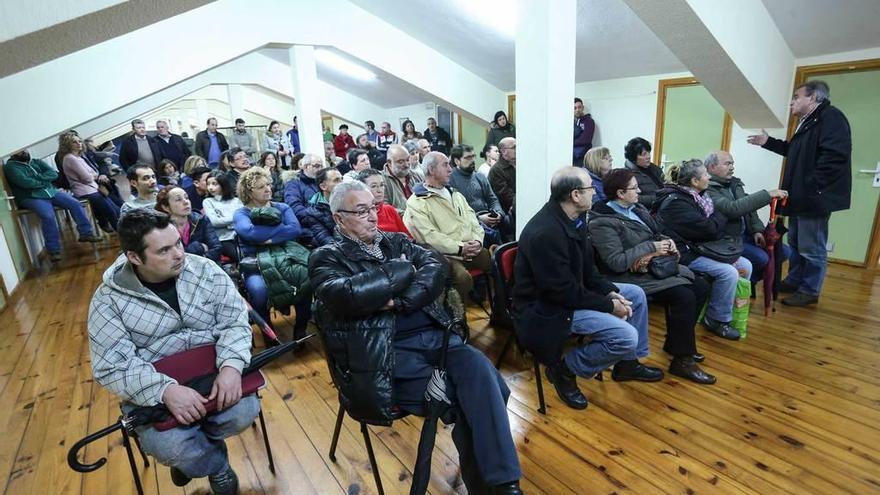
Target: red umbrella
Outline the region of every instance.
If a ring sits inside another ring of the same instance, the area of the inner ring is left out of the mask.
[[[765,249],[768,254],[768,260],[763,278],[764,298],[764,305],[765,317],[770,315],[772,302],[775,298],[774,295],[774,286],[777,273],[777,264],[775,260],[775,248],[778,243],[781,250],[781,239],[784,232],[784,227],[777,228],[776,209],[778,198],[772,198],[770,206],[770,219],[763,233],[765,241]],[[787,203],[787,198],[783,198],[782,202],[783,206]]]

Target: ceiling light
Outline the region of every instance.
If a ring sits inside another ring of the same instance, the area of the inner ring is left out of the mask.
[[[494,30],[511,38],[515,37],[517,27],[518,15],[518,1],[514,0],[457,0],[457,4],[459,8],[467,13],[468,17]]]
[[[368,81],[376,79],[376,74],[340,55],[333,51],[325,49],[317,49],[315,53],[316,60],[321,64],[343,75],[366,81]]]

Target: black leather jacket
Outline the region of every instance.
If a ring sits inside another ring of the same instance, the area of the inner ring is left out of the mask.
[[[313,251],[309,259],[309,271],[317,302],[317,321],[323,341],[332,379],[339,391],[340,402],[354,419],[378,425],[391,424],[394,401],[393,386],[395,358],[393,345],[397,314],[423,310],[442,328],[455,326],[458,321],[444,303],[448,265],[440,255],[414,244],[404,234],[384,232],[380,245],[387,261],[382,262],[366,254],[354,241],[337,235],[334,241]],[[392,310],[381,309],[390,299],[395,302]]]

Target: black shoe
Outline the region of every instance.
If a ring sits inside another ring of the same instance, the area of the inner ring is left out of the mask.
[[[559,365],[546,367],[546,375],[548,379],[554,386],[560,399],[571,408],[580,410],[585,409],[588,405],[588,400],[577,386],[576,377],[563,361]]]
[[[739,331],[732,327],[729,322],[720,322],[712,319],[707,316],[703,319],[702,324],[713,333],[725,339],[732,340],[739,340],[740,336]]]
[[[697,363],[701,363],[704,362],[705,358],[706,357],[702,354],[700,353],[696,353],[692,355],[693,360]]]
[[[62,254],[59,252],[54,252],[49,254],[49,258],[51,262],[60,262],[62,259]]]
[[[793,294],[783,299],[782,300],[782,304],[789,306],[804,306],[816,304],[818,303],[818,296],[811,295],[801,292],[796,292]]]
[[[700,384],[713,384],[717,381],[714,376],[702,370],[697,364],[691,356],[675,357],[670,364],[668,371],[670,374],[690,380]]]
[[[182,487],[188,484],[191,480],[191,478],[187,476],[181,471],[175,467],[170,468],[171,479],[175,486]]]
[[[85,236],[81,236],[78,238],[78,242],[85,243],[87,242],[92,243],[98,243],[104,241],[103,237],[93,234],[91,235]]]
[[[212,492],[216,495],[233,495],[238,493],[238,478],[231,466],[228,466],[219,473],[208,477],[209,482]]]
[[[523,495],[523,492],[520,487],[518,479],[517,481],[496,485],[492,487],[492,495]]]
[[[662,370],[658,368],[646,366],[640,363],[636,360],[628,360],[616,363],[612,369],[612,379],[615,381],[632,381],[630,380],[649,382],[654,382],[662,380],[664,374]]]
[[[789,283],[785,281],[780,281],[777,286],[778,291],[781,293],[795,293],[799,286],[794,284]]]

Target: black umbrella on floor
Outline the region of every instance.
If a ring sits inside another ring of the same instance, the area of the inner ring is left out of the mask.
[[[120,418],[118,422],[92,434],[88,435],[75,443],[68,452],[67,460],[70,467],[77,472],[89,472],[97,470],[106,463],[106,458],[102,458],[91,464],[79,463],[78,456],[79,451],[89,444],[116,431],[124,428],[129,434],[138,426],[166,421],[172,416],[163,403],[158,405],[138,407]],[[249,366],[242,371],[242,377],[255,372],[283,354],[293,350],[315,335],[314,333],[296,340],[270,348],[252,356]],[[210,394],[217,373],[215,372],[196,377],[186,382],[185,386],[192,388],[205,397]]]
[[[457,323],[453,323],[444,330],[443,341],[438,366],[434,368],[426,388],[425,397],[427,414],[421,432],[411,486],[410,495],[425,495],[430,479],[431,462],[436,436],[438,419],[452,407],[452,401],[447,392],[449,388],[446,373],[446,360],[449,340],[452,329]]]

